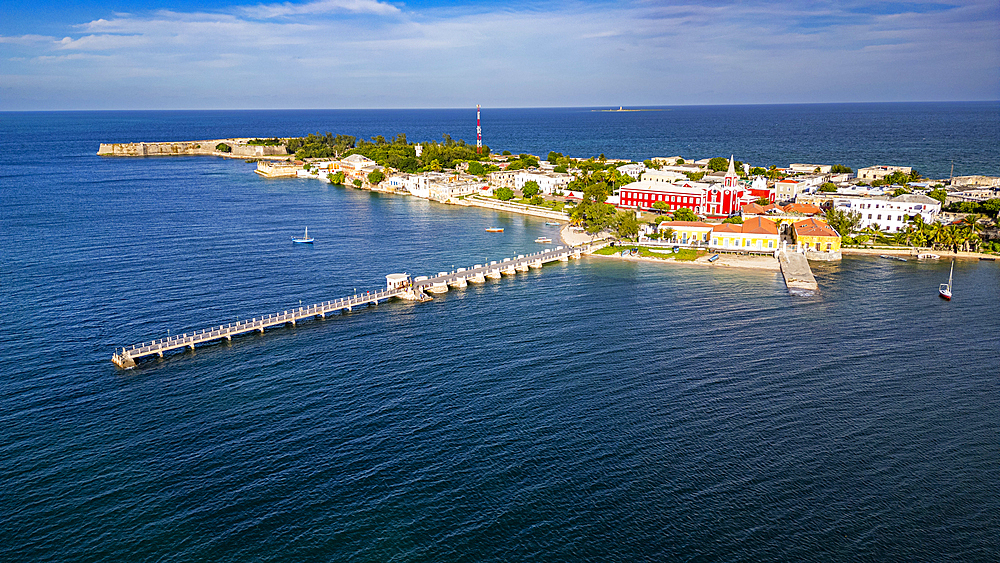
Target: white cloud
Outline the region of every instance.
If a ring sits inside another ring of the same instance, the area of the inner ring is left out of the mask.
[[[259,4],[255,6],[241,8],[239,12],[248,17],[258,19],[266,19],[302,15],[345,13],[385,15],[393,15],[401,13],[399,8],[390,4],[373,0],[318,0],[313,2],[301,3],[286,2],[275,4]]]
[[[57,72],[74,83],[77,92],[94,100],[117,99],[107,94],[125,90],[148,94],[133,99],[152,108],[183,99],[226,100],[231,107],[260,107],[257,100],[281,100],[285,107],[432,107],[463,105],[480,101],[497,106],[787,102],[995,98],[1000,88],[997,15],[984,2],[929,14],[857,15],[828,4],[777,7],[754,3],[724,6],[633,4],[609,10],[605,6],[540,4],[530,10],[447,7],[406,11],[376,0],[337,0],[295,4],[266,4],[233,8],[223,12],[180,12],[164,10],[143,14],[113,14],[70,28],[66,39],[37,35],[0,38],[0,56],[8,61],[9,75],[39,75],[38,88],[47,83],[40,75]],[[6,94],[42,100],[27,80]],[[948,76],[948,84],[928,87],[937,76]],[[18,59],[46,63],[36,69]],[[101,56],[67,58],[71,53]],[[17,57],[4,51],[17,48]]]

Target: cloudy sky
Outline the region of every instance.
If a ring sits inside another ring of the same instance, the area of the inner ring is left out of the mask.
[[[556,0],[492,2],[450,1],[313,0],[261,3],[218,0],[210,3],[179,0],[58,2],[8,2],[0,19],[0,110],[75,109],[350,108],[414,108],[483,106],[500,107],[659,105],[887,101],[1000,100],[1000,4],[997,0],[874,2],[864,0],[779,2],[702,0],[598,2]]]

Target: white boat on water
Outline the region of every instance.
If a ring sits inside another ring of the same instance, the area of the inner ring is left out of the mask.
[[[940,284],[939,289],[939,296],[944,299],[950,300],[952,296],[952,286],[954,263],[953,259],[951,266],[949,277],[947,284]]]
[[[538,243],[547,244],[552,242],[552,238],[543,237],[539,237],[534,240],[534,242]]]
[[[939,259],[940,257],[939,255],[931,253],[919,253],[916,258],[922,260],[927,259]]]
[[[314,239],[309,237],[308,232],[308,227],[306,227],[304,235],[301,237],[294,237],[296,236],[291,237],[293,243],[302,244],[312,244],[314,241]]]

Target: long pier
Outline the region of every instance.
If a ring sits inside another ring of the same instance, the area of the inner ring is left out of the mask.
[[[460,268],[452,272],[442,272],[435,276],[423,276],[412,279],[407,274],[392,274],[387,277],[387,286],[385,290],[364,293],[232,323],[215,326],[194,332],[181,334],[116,349],[111,361],[124,370],[136,367],[136,360],[155,355],[162,357],[165,352],[185,348],[195,349],[197,345],[225,339],[231,341],[232,337],[257,331],[264,333],[267,328],[290,324],[294,325],[299,321],[338,312],[350,312],[353,308],[371,305],[396,297],[405,299],[423,301],[430,299],[425,292],[436,293],[447,291],[449,287],[464,287],[469,283],[484,283],[486,278],[497,279],[504,275],[511,275],[533,268],[541,268],[543,264],[577,258],[591,251],[592,247],[560,247],[477,265],[470,268]]]

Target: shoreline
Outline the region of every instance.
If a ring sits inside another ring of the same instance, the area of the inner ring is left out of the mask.
[[[959,251],[958,252],[934,250],[929,248],[906,247],[888,248],[847,248],[841,247],[841,253],[845,255],[849,254],[861,256],[867,255],[872,256],[887,255],[896,256],[904,256],[916,258],[917,254],[927,253],[939,255],[942,260],[949,258],[977,260],[981,258],[993,259],[1000,261],[1000,256],[992,254]]]

